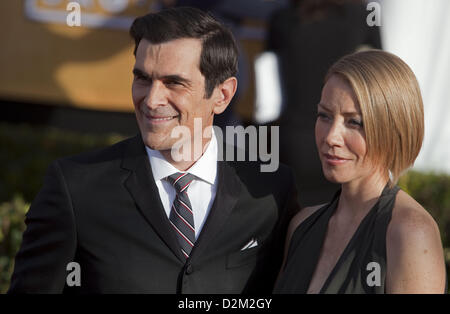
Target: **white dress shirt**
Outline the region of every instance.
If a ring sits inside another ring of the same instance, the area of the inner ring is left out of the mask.
[[[197,239],[208,215],[216,195],[217,187],[217,169],[218,149],[217,140],[213,132],[211,139],[203,155],[186,171],[181,171],[177,169],[165,159],[159,151],[150,149],[146,145],[146,148],[151,168],[156,185],[158,188],[161,201],[167,216],[169,218],[172,205],[176,196],[176,190],[165,178],[177,172],[183,173],[187,172],[195,176],[193,181],[188,188],[189,199],[191,203],[193,212],[195,235]]]

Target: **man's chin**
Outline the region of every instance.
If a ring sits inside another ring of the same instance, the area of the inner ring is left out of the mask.
[[[144,144],[149,148],[153,150],[162,151],[169,151],[173,148],[170,146],[168,146],[164,144],[161,144],[145,141],[144,140]]]
[[[149,133],[143,134],[141,132],[143,143],[149,148],[153,150],[163,151],[171,149],[172,145],[166,141],[160,138],[159,138],[153,134],[147,134]]]

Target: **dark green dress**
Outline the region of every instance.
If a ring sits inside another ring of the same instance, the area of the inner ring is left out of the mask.
[[[385,293],[386,263],[386,236],[387,228],[391,218],[396,195],[399,189],[396,185],[390,189],[387,185],[383,190],[378,200],[361,222],[321,289],[319,293],[330,293],[334,294],[345,293],[361,294],[368,293]],[[327,230],[329,221],[337,207],[340,193],[340,189],[330,203],[320,208],[300,224],[295,231],[292,237],[285,266],[283,271],[274,289],[274,293],[306,293],[316,267]]]

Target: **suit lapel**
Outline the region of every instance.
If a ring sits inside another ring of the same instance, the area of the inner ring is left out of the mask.
[[[180,250],[179,245],[170,225],[161,202],[158,189],[153,179],[153,176],[146,151],[140,135],[137,135],[129,144],[125,152],[122,163],[123,168],[130,170],[130,173],[124,183],[126,188],[132,196],[138,206],[138,209],[158,234],[165,243],[180,260],[184,262],[185,259]]]
[[[226,221],[236,204],[240,194],[241,188],[241,184],[233,168],[225,161],[218,161],[218,172],[219,178],[216,196],[206,221],[191,253],[191,259],[197,258],[197,256],[201,256],[202,252],[207,246],[211,239],[212,239],[220,232]]]

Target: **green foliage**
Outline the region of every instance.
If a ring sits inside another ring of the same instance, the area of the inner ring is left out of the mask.
[[[6,292],[7,287],[13,270],[13,259],[19,248],[22,237],[22,233],[25,229],[24,217],[29,208],[30,204],[25,202],[21,196],[15,195],[11,201],[0,204],[0,293]]]

